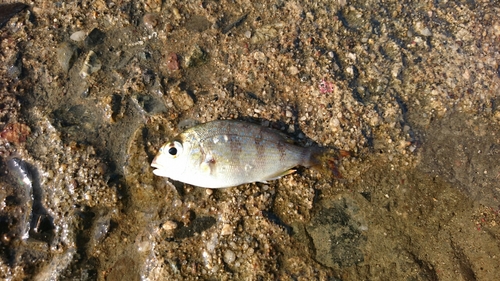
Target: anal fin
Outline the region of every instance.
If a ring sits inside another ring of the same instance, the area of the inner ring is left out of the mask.
[[[287,175],[294,173],[297,170],[293,169],[291,169],[275,174],[274,174],[263,180],[263,182],[268,181],[275,180]]]

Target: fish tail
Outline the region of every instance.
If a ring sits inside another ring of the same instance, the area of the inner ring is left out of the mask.
[[[322,174],[330,175],[335,178],[339,179],[343,178],[343,177],[339,170],[340,160],[346,157],[350,157],[352,155],[349,151],[337,149],[318,147],[311,147],[309,150],[309,156],[307,161],[304,166],[313,168],[318,171]]]

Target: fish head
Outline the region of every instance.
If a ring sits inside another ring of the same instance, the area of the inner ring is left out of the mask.
[[[151,164],[152,167],[157,168],[152,172],[158,176],[167,177],[172,179],[177,180],[181,179],[186,170],[187,166],[189,165],[190,155],[190,142],[182,142],[182,140],[173,140],[163,145],[154,159]]]

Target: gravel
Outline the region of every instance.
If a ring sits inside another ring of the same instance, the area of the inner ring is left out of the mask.
[[[126,2],[101,1],[57,2],[43,0],[31,2],[29,9],[15,9],[2,3],[0,38],[0,94],[0,274],[1,279],[182,280],[208,279],[227,280],[495,280],[500,269],[498,166],[500,123],[498,59],[500,23],[497,2],[449,1],[422,3],[391,1],[376,3],[360,1],[316,1],[309,3],[282,1],[158,1]],[[150,163],[161,145],[185,127],[217,119],[240,119],[279,129],[302,145],[320,145],[348,151],[351,155],[337,160],[340,178],[305,168],[275,181],[210,191],[153,176]],[[24,163],[13,170],[13,163]]]

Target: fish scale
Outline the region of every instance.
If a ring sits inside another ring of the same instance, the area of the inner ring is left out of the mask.
[[[299,166],[310,166],[318,160],[313,159],[313,149],[301,147],[293,144],[280,132],[251,123],[233,120],[218,120],[199,125],[189,129],[178,135],[164,145],[156,156],[151,165],[156,168],[153,172],[157,175],[197,186],[209,188],[224,188],[252,182],[262,182],[275,179],[292,172],[292,168]]]

